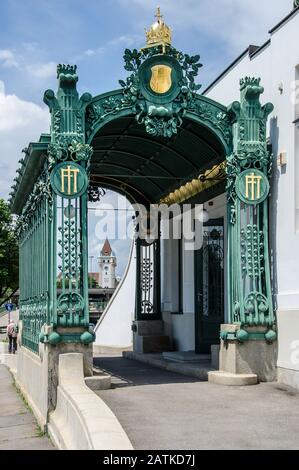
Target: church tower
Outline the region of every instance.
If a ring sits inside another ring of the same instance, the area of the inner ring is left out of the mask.
[[[100,287],[105,288],[112,288],[112,289],[116,287],[116,282],[115,269],[117,264],[116,259],[115,253],[113,252],[110,244],[108,238],[106,238],[99,257],[98,259],[99,267],[99,283]]]

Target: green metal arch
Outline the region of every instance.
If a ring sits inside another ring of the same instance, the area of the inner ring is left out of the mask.
[[[229,155],[232,150],[232,126],[229,117],[227,108],[223,105],[202,95],[195,95],[194,102],[192,108],[188,108],[185,112],[184,117],[196,123],[212,132],[221,143],[224,149],[225,155]],[[90,107],[102,106],[106,104],[111,100],[118,101],[120,106],[113,108],[109,111],[100,113],[95,119],[88,119],[86,123],[87,133],[87,143],[91,144],[92,140],[99,131],[103,127],[113,120],[123,117],[135,117],[136,113],[134,113],[132,106],[122,106],[121,101],[123,98],[123,90],[119,89],[104,93],[93,97]],[[219,118],[223,115],[223,119]]]

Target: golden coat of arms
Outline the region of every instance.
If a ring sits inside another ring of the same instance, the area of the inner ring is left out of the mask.
[[[172,82],[171,76],[172,68],[166,65],[162,64],[156,64],[158,65],[154,65],[151,69],[152,75],[150,81],[150,88],[156,93],[162,94],[167,92],[171,88]]]

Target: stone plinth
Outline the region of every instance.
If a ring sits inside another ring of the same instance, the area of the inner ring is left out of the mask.
[[[164,326],[162,320],[150,320],[146,321],[134,321],[132,326],[133,334],[133,351],[137,353],[159,353],[165,351],[169,351],[172,349],[169,336],[164,334]]]
[[[243,342],[234,339],[235,334],[242,328],[238,325],[221,325],[221,332],[226,332],[229,334],[227,340],[221,340],[219,370],[217,377],[211,376],[211,381],[215,383],[229,384],[231,378],[231,385],[244,384],[244,385],[254,383],[254,376],[256,376],[258,381],[265,382],[275,381],[277,377],[277,371],[276,367],[277,361],[277,340],[270,344],[263,338],[268,329],[265,327],[247,327],[245,328],[249,335],[249,339]],[[232,375],[239,376],[240,380],[236,380]],[[221,375],[221,373],[226,373],[225,377]]]

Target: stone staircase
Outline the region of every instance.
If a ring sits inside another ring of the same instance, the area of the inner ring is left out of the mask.
[[[172,351],[172,347],[171,342],[169,336],[164,334],[164,325],[162,320],[151,320],[147,321],[134,321],[132,327],[133,333],[133,337],[134,351],[138,353],[161,353],[165,351]]]

